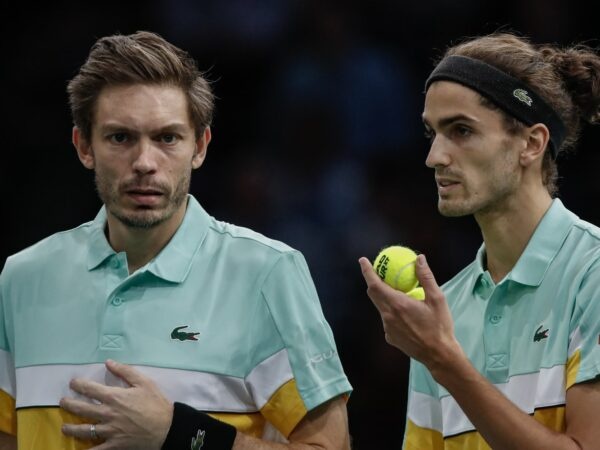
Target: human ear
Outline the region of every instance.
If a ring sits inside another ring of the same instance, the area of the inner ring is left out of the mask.
[[[195,152],[192,161],[192,168],[195,169],[199,168],[202,164],[206,156],[207,148],[211,140],[211,129],[207,126],[204,130],[201,136],[197,139]]]
[[[72,142],[77,152],[79,158],[83,165],[88,169],[94,169],[95,163],[93,152],[90,143],[84,138],[80,129],[75,126],[72,131]]]
[[[527,166],[531,165],[537,160],[541,161],[546,150],[549,144],[549,131],[545,124],[539,123],[528,127],[525,131],[526,147],[520,152],[520,161],[522,165]]]

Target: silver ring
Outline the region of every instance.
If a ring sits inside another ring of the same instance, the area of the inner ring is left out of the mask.
[[[92,440],[97,440],[98,438],[98,436],[96,432],[96,426],[95,424],[91,424],[90,427],[90,436]]]

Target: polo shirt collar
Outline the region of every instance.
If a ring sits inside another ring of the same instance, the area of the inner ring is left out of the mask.
[[[470,270],[473,276],[473,284],[471,287],[471,292],[474,294],[480,288],[481,282],[482,277],[489,277],[489,274],[486,275],[485,263],[486,253],[485,248],[485,244],[482,244],[478,250],[476,256],[475,260],[472,264]]]
[[[507,274],[507,279],[529,286],[539,286],[543,280],[544,276],[553,260],[562,246],[573,224],[577,221],[578,217],[567,209],[559,199],[554,199],[535,230],[523,253],[512,270]],[[476,289],[478,282],[486,273],[485,264],[486,252],[484,243],[479,249],[474,263],[473,270],[476,275],[473,289]]]
[[[534,286],[540,285],[550,265],[558,253],[574,223],[578,220],[577,216],[566,209],[562,202],[558,199],[554,199],[550,207],[543,217],[513,270],[508,274],[508,278],[514,281],[525,285]]]
[[[158,255],[146,265],[146,270],[156,276],[165,280],[177,283],[184,281],[191,267],[195,255],[203,241],[208,231],[211,219],[207,212],[203,209],[193,196],[188,195],[188,203],[183,221],[171,239]],[[107,240],[104,231],[106,224],[106,210],[104,205],[92,223],[91,228],[87,265],[89,270],[93,270],[99,266],[109,257],[116,253]]]
[[[105,229],[107,218],[105,206],[103,205],[90,226],[90,233],[88,246],[87,265],[88,270],[96,269],[99,266],[108,258],[116,253],[107,240],[105,233]]]
[[[188,195],[188,202],[185,216],[180,226],[169,242],[162,250],[147,266],[147,270],[156,276],[171,282],[180,283],[184,281],[191,268],[194,256],[198,251],[208,232],[211,218],[192,195]]]

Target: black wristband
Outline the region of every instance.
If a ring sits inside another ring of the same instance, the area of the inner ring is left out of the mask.
[[[213,418],[206,414],[182,403],[175,402],[172,422],[167,436],[161,450],[231,450],[233,446],[237,432],[236,428],[230,425]]]

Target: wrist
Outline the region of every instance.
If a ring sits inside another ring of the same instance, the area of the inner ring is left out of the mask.
[[[440,347],[438,351],[431,355],[431,359],[425,364],[436,382],[442,385],[445,385],[444,380],[448,377],[452,377],[455,372],[460,372],[460,368],[467,364],[471,365],[457,340],[454,340],[447,345]]]
[[[156,424],[151,431],[159,434],[159,439],[156,441],[159,443],[158,450],[162,450],[167,438],[170,428],[172,425],[174,413],[174,405],[172,402],[168,402],[168,413],[162,419],[160,424]]]
[[[175,402],[173,408],[173,416],[170,428],[161,450],[178,450],[192,448],[192,449],[213,450],[231,450],[237,433],[237,430],[232,426],[211,417],[207,414],[179,402]]]

